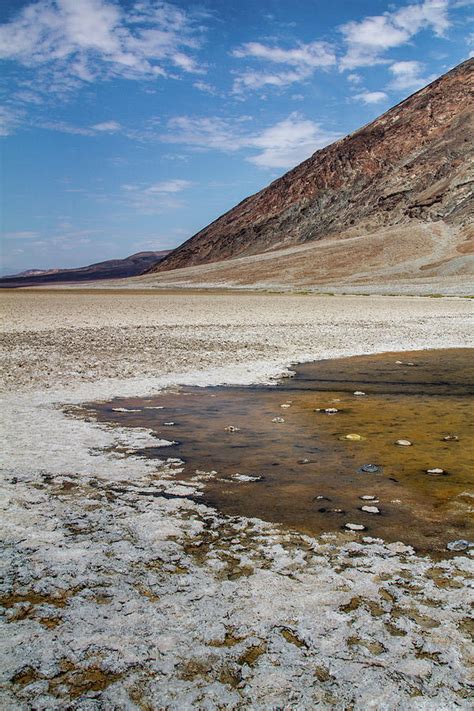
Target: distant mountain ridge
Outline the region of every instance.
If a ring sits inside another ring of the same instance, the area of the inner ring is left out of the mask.
[[[474,58],[461,64],[354,133],[321,150],[258,193],[246,199],[195,235],[150,269],[150,274],[259,254],[329,238],[354,237],[394,227],[441,222],[463,228],[473,219],[473,84]]]
[[[0,278],[0,287],[20,287],[51,284],[69,283],[107,279],[125,278],[140,275],[149,270],[151,266],[162,260],[169,253],[169,249],[159,251],[147,251],[137,253],[123,259],[109,260],[74,269],[28,270],[15,275],[11,275]]]

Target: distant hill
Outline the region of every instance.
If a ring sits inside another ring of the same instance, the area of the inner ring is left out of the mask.
[[[455,260],[456,270],[463,270],[469,247],[469,226],[473,221],[473,79],[474,62],[471,58],[354,133],[321,150],[258,193],[246,199],[173,251],[149,271],[164,277],[167,271],[226,262],[226,283],[248,283],[252,272],[251,282],[319,283],[350,279],[353,274],[364,271],[364,280],[370,280],[370,262],[379,254],[377,270],[404,260],[403,277],[419,273],[418,258],[423,255],[424,269],[435,275],[438,263],[447,274],[449,260]],[[299,261],[289,253],[271,263],[276,251],[330,244],[335,246],[323,265],[320,261],[320,250],[306,251]],[[194,278],[206,282],[205,273]],[[410,244],[409,233],[418,235]],[[354,238],[358,247],[352,252]],[[234,265],[237,281],[232,279]],[[397,244],[397,235],[404,236]],[[235,262],[244,258],[246,263]]]
[[[123,259],[117,259],[105,261],[74,269],[27,270],[18,274],[0,278],[0,287],[7,288],[52,284],[56,284],[124,278],[141,275],[169,254],[169,249],[160,251],[154,251],[140,252]]]

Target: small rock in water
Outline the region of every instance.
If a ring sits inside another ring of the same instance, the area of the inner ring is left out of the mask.
[[[336,408],[327,408],[323,411],[327,414],[335,414],[339,412],[340,411]]]
[[[366,394],[365,392],[361,391],[354,391],[353,395],[356,396],[365,396]]]
[[[280,405],[280,408],[286,409],[291,407],[291,404],[287,403],[284,403]]]
[[[237,473],[231,477],[233,480],[243,482],[255,482],[263,480],[264,477],[260,475],[249,475]]]
[[[379,471],[380,471],[380,467],[374,464],[366,464],[362,466],[361,465],[360,469],[362,472],[369,473],[375,473]]]
[[[378,498],[374,495],[363,495],[359,497],[361,500],[368,501],[373,501],[377,499]]]
[[[306,458],[304,458],[296,461],[298,462],[296,463],[301,464],[306,464],[311,462],[311,460]]]
[[[395,444],[401,446],[412,446],[412,442],[406,439],[400,439],[396,441]]]
[[[365,505],[361,507],[361,509],[362,511],[373,514],[380,514],[380,511],[378,507],[374,506]]]
[[[283,423],[285,422],[284,418],[280,417],[276,417],[272,419],[272,422],[277,423]]]
[[[315,499],[312,500],[325,500],[329,501],[330,499],[323,495],[319,495],[313,498]]]
[[[344,439],[352,441],[360,441],[364,439],[362,436],[356,433],[351,433],[344,436]]]
[[[459,439],[457,435],[447,435],[442,438],[443,441],[458,441]]]
[[[175,424],[176,423],[171,421],[169,422],[164,422],[163,425],[166,426],[174,426]]]
[[[335,508],[331,510],[332,513],[341,514],[347,513],[342,509],[338,508]]]
[[[116,408],[112,408],[112,411],[117,412],[140,412],[140,409],[131,409],[122,407],[118,407]]]
[[[455,540],[448,543],[446,547],[449,551],[462,551],[467,550],[470,546],[470,545],[469,541],[462,539],[458,539],[460,540]]]
[[[444,474],[445,472],[446,471],[441,468],[430,468],[432,469],[427,469],[426,472],[428,475],[437,476]]]
[[[227,432],[236,432],[240,431],[240,428],[230,425],[228,426],[227,426],[223,429]]]
[[[403,362],[399,360],[395,361],[396,364],[403,364]]]
[[[415,366],[416,364],[412,362],[407,362],[406,365],[409,366]]]
[[[367,530],[365,526],[361,524],[349,523],[345,523],[345,528],[351,531],[360,531]]]

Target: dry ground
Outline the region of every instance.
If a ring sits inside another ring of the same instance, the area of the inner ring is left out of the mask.
[[[129,287],[161,288],[174,287],[227,287],[287,290],[291,289],[354,294],[449,294],[468,295],[473,293],[474,275],[474,228],[457,228],[441,222],[392,227],[365,234],[345,234],[339,238],[326,239],[302,245],[234,259],[207,265],[177,269],[172,271],[138,277],[128,282]]]

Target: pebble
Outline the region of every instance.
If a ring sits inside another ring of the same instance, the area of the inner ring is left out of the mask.
[[[351,433],[344,436],[344,439],[352,441],[360,441],[364,438],[360,435],[355,433]]]
[[[306,464],[311,462],[311,460],[306,458],[304,458],[297,460],[298,465],[299,464]]]
[[[360,531],[367,530],[365,526],[361,524],[349,523],[345,523],[345,528],[352,531]]]
[[[359,497],[361,500],[368,501],[373,501],[377,499],[378,498],[374,495],[363,495]]]
[[[319,495],[315,497],[314,500],[327,500],[329,501],[330,499],[323,495]]]
[[[233,480],[243,482],[255,482],[263,480],[264,477],[260,475],[249,475],[237,473],[231,477]]]
[[[175,422],[171,422],[173,421],[169,422],[164,422],[163,425],[166,426],[174,426],[175,424]]]
[[[361,391],[354,391],[353,395],[356,396],[365,396],[366,394],[365,392]]]
[[[469,541],[462,539],[458,539],[460,540],[455,540],[448,543],[447,542],[446,548],[450,551],[462,551],[467,550],[470,546],[470,545]]]
[[[412,446],[412,442],[408,440],[404,439],[399,439],[394,443],[400,446]]]
[[[395,363],[401,365],[399,364],[403,364],[403,362],[399,360],[395,361]]]
[[[285,422],[284,418],[280,417],[276,417],[272,419],[272,422],[277,423],[283,423]]]
[[[343,514],[346,512],[342,509],[338,508],[335,508],[330,511],[333,513],[339,514]]]
[[[286,409],[291,407],[292,406],[288,403],[285,403],[280,405],[280,408]]]
[[[380,467],[376,465],[372,464],[366,464],[362,466],[361,465],[360,469],[362,472],[369,473],[375,473],[379,471],[380,471]]]
[[[240,431],[240,428],[230,425],[228,426],[227,426],[223,429],[227,432],[236,432]]]
[[[458,441],[459,439],[457,435],[447,435],[442,438],[443,441]]]
[[[379,507],[366,505],[361,507],[361,510],[368,513],[373,514],[380,514],[380,509],[378,508]]]
[[[444,474],[445,472],[446,471],[441,468],[430,468],[432,469],[427,469],[426,472],[428,475],[437,476]]]
[[[327,408],[323,411],[327,414],[335,414],[339,412],[340,411],[336,408]]]

